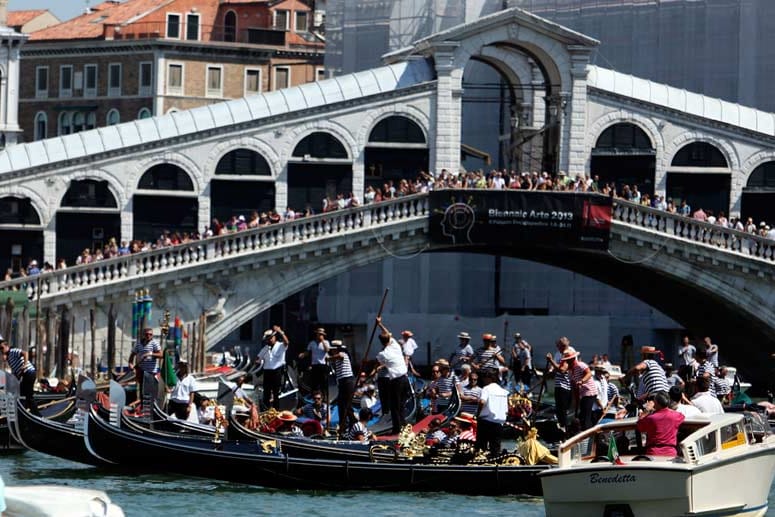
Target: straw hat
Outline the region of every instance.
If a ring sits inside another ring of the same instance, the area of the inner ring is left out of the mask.
[[[472,425],[475,424],[476,420],[474,416],[469,413],[463,412],[458,415],[454,417],[454,420],[468,425]]]
[[[403,330],[401,334],[406,337],[411,337],[413,336],[413,332],[409,330]]]
[[[484,333],[482,336],[482,340],[485,341],[495,341],[497,340],[497,336],[493,334],[489,333]]]
[[[277,416],[278,419],[282,421],[289,422],[295,421],[297,420],[297,416],[292,413],[291,411],[285,410],[280,412]]]
[[[314,334],[317,335],[321,335],[326,336],[326,332],[324,328],[320,327],[322,328],[317,328],[314,330]]]
[[[470,333],[462,331],[464,332],[460,332],[457,337],[460,339],[464,339],[469,340],[471,339]]]
[[[655,347],[646,345],[641,347],[641,354],[645,355],[649,355],[656,354],[658,351]]]
[[[573,347],[569,346],[568,346],[563,353],[562,356],[561,360],[565,361],[566,360],[574,359],[580,355]]]
[[[442,367],[449,367],[450,365],[448,360],[443,358],[442,358],[435,361],[435,364]]]

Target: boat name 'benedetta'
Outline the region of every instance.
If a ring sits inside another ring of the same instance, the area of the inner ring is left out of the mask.
[[[603,476],[598,473],[592,473],[589,480],[591,484],[613,484],[632,483],[636,482],[636,476],[631,474],[619,474],[608,476]]]

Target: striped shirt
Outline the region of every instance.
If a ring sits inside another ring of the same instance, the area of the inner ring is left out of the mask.
[[[348,431],[346,434],[346,440],[360,440],[363,436],[367,441],[371,436],[371,432],[367,429],[366,425],[360,422],[356,422]]]
[[[161,352],[161,347],[155,339],[152,339],[146,343],[141,342],[136,344],[134,350],[136,357],[136,366],[148,373],[155,374],[158,372],[158,362],[157,357],[150,356],[143,358],[146,354]]]
[[[352,377],[354,376],[349,356],[346,352],[340,352],[339,356],[335,356],[334,365],[335,372],[337,380],[341,380]]]
[[[436,382],[436,389],[440,396],[444,393],[450,393],[454,390],[456,385],[460,382],[457,377],[454,373],[450,373],[448,376],[443,376],[439,378]]]
[[[571,391],[571,385],[570,376],[568,371],[563,372],[556,368],[555,373],[555,389],[561,389]],[[558,365],[562,364],[562,352],[556,352],[554,360]]]
[[[642,362],[646,365],[646,369],[642,373],[637,395],[639,398],[644,395],[652,395],[658,392],[669,392],[669,387],[665,373],[661,366],[655,360],[647,359]]]
[[[607,391],[608,400],[611,402],[614,398],[619,396],[619,392],[618,388],[614,383],[610,382],[608,382],[607,387],[608,393]]]
[[[476,414],[478,407],[478,402],[481,396],[482,387],[476,386],[474,387],[468,387],[463,389],[463,395],[467,397],[475,396],[476,400],[472,402],[466,401],[462,403],[460,411],[465,412],[472,414]]]
[[[697,378],[704,376],[708,373],[709,387],[708,391],[713,397],[717,396],[716,385],[717,387],[717,382],[715,374],[715,368],[711,362],[707,360],[699,364],[697,368],[696,375]]]
[[[477,357],[476,361],[481,369],[499,369],[501,364],[495,355],[499,355],[503,352],[500,347],[496,345],[494,348],[484,347],[479,349],[477,353]]]
[[[583,361],[576,360],[573,366],[569,370],[571,378],[574,383],[581,382],[583,378],[590,370],[587,364],[582,362]],[[594,376],[590,375],[588,379],[579,386],[579,397],[595,396],[598,395],[597,387],[595,383]]]
[[[459,346],[453,354],[450,361],[452,366],[458,366],[467,361],[463,361],[464,358],[469,359],[474,356],[474,351],[470,344],[466,344],[465,346]]]
[[[14,375],[20,377],[25,373],[30,371],[35,372],[35,369],[31,362],[26,359],[25,358],[21,349],[16,348],[12,348],[8,350],[7,361]]]

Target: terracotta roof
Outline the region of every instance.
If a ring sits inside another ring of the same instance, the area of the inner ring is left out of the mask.
[[[10,27],[20,27],[32,20],[46,13],[48,11],[42,9],[38,10],[32,10],[10,11],[7,14],[7,25]]]
[[[152,14],[160,10],[167,10],[174,11],[177,0],[129,0],[125,2],[106,1],[92,8],[90,12],[51,27],[34,32],[30,36],[30,41],[45,41],[83,39],[99,39],[103,37],[105,25],[124,25],[129,22],[141,24]],[[202,16],[200,23],[204,25],[211,25],[217,8],[217,2],[202,2],[206,5],[198,10]]]

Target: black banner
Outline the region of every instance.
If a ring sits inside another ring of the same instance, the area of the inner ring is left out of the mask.
[[[471,244],[527,244],[545,247],[596,249],[604,250],[608,248],[612,216],[612,198],[598,194],[542,191],[500,190],[449,190],[434,191],[430,193],[430,238],[433,243],[461,246]]]

